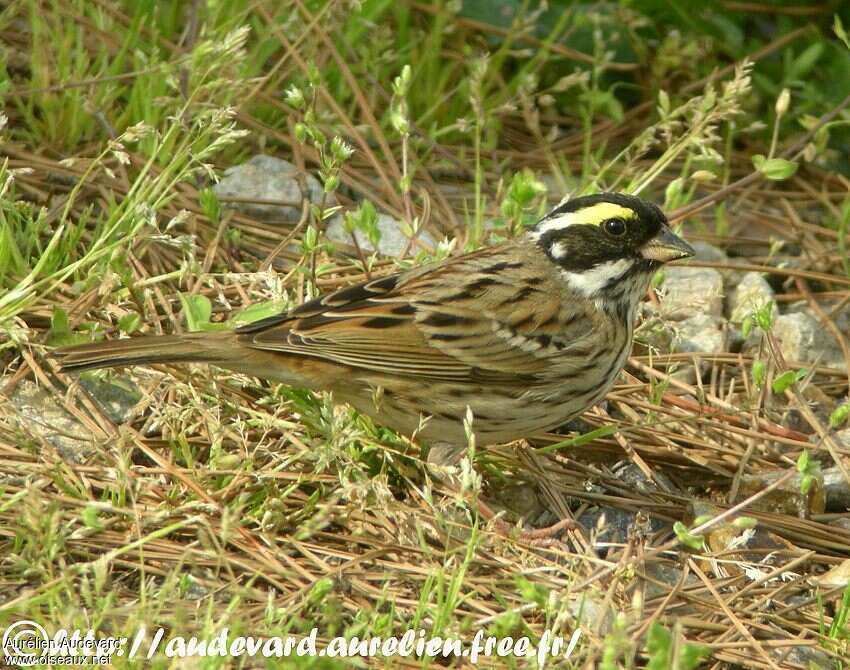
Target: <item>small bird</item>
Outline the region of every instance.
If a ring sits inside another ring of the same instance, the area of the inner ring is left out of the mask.
[[[56,353],[66,372],[95,368],[163,363],[205,363],[302,388],[325,391],[386,426],[430,444],[467,445],[463,420],[470,408],[477,442],[482,445],[509,441],[556,428],[600,401],[615,381],[629,354],[637,308],[656,270],[664,263],[694,255],[692,247],[673,233],[659,207],[629,194],[602,193],[564,201],[515,240],[422,267],[372,280],[314,299],[292,310],[239,327],[233,331],[120,339],[64,348]]]

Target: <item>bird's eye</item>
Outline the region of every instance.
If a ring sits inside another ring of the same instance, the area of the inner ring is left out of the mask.
[[[624,235],[626,233],[627,227],[626,222],[620,218],[611,218],[603,222],[603,228],[606,233],[612,236],[617,237]]]

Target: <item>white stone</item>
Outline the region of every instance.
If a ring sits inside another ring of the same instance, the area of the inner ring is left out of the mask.
[[[22,380],[17,385],[7,406],[10,411],[6,418],[10,420],[13,428],[24,434],[43,439],[55,448],[63,460],[75,463],[83,463],[92,454],[94,437],[90,430],[69,414],[49,391],[28,380]],[[1,388],[11,377],[0,377]]]
[[[783,354],[788,362],[813,363],[829,367],[841,369],[845,367],[843,355],[837,343],[829,333],[816,319],[806,312],[799,312],[781,315],[774,320],[773,333],[780,345]]]
[[[667,319],[680,320],[699,313],[722,317],[724,288],[722,274],[715,269],[685,266],[674,266],[664,269],[663,296],[661,300],[661,315]]]
[[[398,256],[407,248],[409,239],[402,231],[400,222],[388,215],[379,212],[377,222],[377,226],[381,234],[377,250],[381,254],[388,256]],[[353,247],[353,242],[350,234],[346,231],[341,217],[333,217],[327,226],[326,231],[328,238],[335,242]],[[437,244],[425,230],[419,232],[416,243],[411,247],[411,252],[415,254],[419,240],[428,249],[434,248]],[[363,251],[369,253],[377,251],[370,241],[362,231],[355,230],[355,235],[358,243]]]
[[[675,352],[684,353],[711,354],[720,353],[727,350],[727,335],[724,318],[702,313],[698,313],[686,319],[677,322],[669,321],[668,325],[672,332],[672,341],[670,349]],[[709,361],[701,360],[698,366],[690,363],[684,365],[672,372],[672,377],[689,384],[696,384],[698,373],[700,377],[710,369]]]
[[[301,214],[301,202],[304,195],[312,203],[321,203],[324,191],[321,183],[311,174],[303,175],[307,193],[303,194],[298,179],[298,171],[295,165],[285,160],[261,154],[253,157],[245,163],[227,169],[222,179],[212,188],[219,198],[233,198],[272,201],[264,204],[243,202],[223,203],[227,206],[255,217],[267,220],[297,221]],[[331,193],[326,200],[326,206],[336,205],[336,199]]]
[[[729,257],[723,249],[704,241],[697,240],[690,242],[695,251],[694,260],[725,265],[716,269],[720,272],[728,288],[737,285],[743,275],[742,271],[733,269],[737,265],[745,264],[746,260],[738,257]]]
[[[728,256],[724,250],[709,243],[699,240],[691,241],[691,245],[695,252],[694,257],[695,260],[710,262],[724,263],[728,261]]]
[[[673,349],[678,352],[710,353],[718,353],[726,351],[726,335],[724,327],[724,320],[720,317],[699,313],[674,324]]]
[[[775,293],[760,272],[746,272],[729,297],[730,322],[741,323],[756,310],[766,305],[770,304],[773,317],[779,314],[775,299]]]
[[[837,301],[830,300],[818,301],[823,310],[830,315],[837,328],[844,333],[850,333],[850,305],[846,305],[836,311]],[[804,312],[811,315],[811,307],[807,300],[801,300],[788,304],[785,312],[790,313]]]

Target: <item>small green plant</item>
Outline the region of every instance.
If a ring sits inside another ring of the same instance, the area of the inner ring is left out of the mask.
[[[746,316],[741,325],[742,336],[746,339],[750,338],[755,328],[764,333],[770,332],[776,310],[775,305],[770,301],[753,309],[752,313]],[[762,388],[766,382],[768,369],[767,363],[761,356],[753,361],[751,372],[751,378],[756,388]],[[774,379],[773,384],[774,393],[783,392],[790,378],[790,383],[797,381],[796,373],[788,372],[786,376],[780,375]],[[806,373],[803,369],[799,379],[804,378]],[[760,356],[762,352],[762,347],[760,347]]]
[[[390,122],[393,128],[401,138],[401,167],[402,173],[398,183],[398,187],[404,199],[405,207],[405,219],[407,224],[415,229],[413,225],[412,203],[410,197],[411,186],[414,173],[410,166],[409,147],[411,130],[407,97],[409,93],[412,77],[412,70],[409,64],[405,64],[400,74],[393,80],[392,89],[392,98],[390,106]]]
[[[358,239],[358,232],[362,234],[369,242],[373,249],[378,249],[381,237],[381,232],[378,226],[378,214],[373,204],[368,200],[364,200],[356,210],[345,212],[343,227],[350,237],[357,251],[363,269],[368,275],[370,268],[371,262],[367,262]]]
[[[286,90],[285,101],[295,111],[299,113],[301,118],[294,126],[295,139],[302,144],[309,143],[317,153],[319,166],[318,175],[323,187],[323,193],[320,203],[310,203],[311,222],[306,231],[302,240],[302,251],[309,260],[309,275],[314,289],[316,285],[318,256],[321,251],[332,249],[322,241],[324,229],[329,219],[341,210],[333,196],[339,187],[342,167],[355,151],[341,136],[335,135],[330,140],[320,126],[318,107],[319,90],[323,83],[318,67],[311,63],[307,69],[307,92],[293,83]]]
[[[470,91],[470,103],[473,113],[474,169],[474,208],[469,237],[469,248],[476,248],[482,242],[485,199],[483,193],[484,179],[482,157],[482,139],[488,119],[487,109],[485,101],[486,91],[486,76],[488,69],[488,58],[485,54],[471,60],[469,73]]]
[[[721,124],[732,120],[742,114],[742,102],[751,90],[751,63],[745,62],[736,68],[734,76],[717,90],[713,85],[709,84],[701,95],[693,97],[674,107],[668,95],[660,95],[658,110],[659,120],[641,133],[625,148],[599,168],[589,182],[589,189],[597,189],[615,165],[620,168],[620,176],[614,180],[612,188],[622,188],[629,193],[640,194],[660,175],[684,155],[686,165],[695,165],[694,171],[705,170],[712,172],[712,168],[723,164],[723,157],[715,147],[722,140],[717,131]],[[639,160],[660,143],[660,138],[668,138],[668,144],[659,157],[646,170],[639,166]],[[620,184],[628,178],[626,186]]]
[[[768,179],[779,181],[787,179],[794,175],[798,167],[797,163],[786,159],[778,158],[767,158],[761,154],[754,154],[752,160],[754,167]]]
[[[285,102],[295,110],[301,113],[301,120],[294,125],[295,138],[302,143],[309,142],[318,154],[319,169],[318,173],[325,193],[322,203],[312,205],[314,220],[323,221],[329,216],[326,212],[327,196],[335,192],[340,184],[339,174],[343,164],[352,156],[353,150],[338,134],[329,140],[320,127],[317,109],[319,88],[322,84],[321,76],[317,67],[312,63],[308,70],[308,95],[301,88],[293,84],[285,92]]]
[[[524,170],[514,174],[500,205],[502,220],[498,222],[509,236],[514,236],[520,233],[526,226],[533,225],[542,215],[546,205],[545,196],[547,189],[544,183],[538,179],[531,170]]]
[[[212,305],[210,299],[204,295],[191,295],[181,294],[179,297],[181,302],[189,331],[213,330],[210,320],[212,313]]]
[[[636,650],[634,642],[626,634],[627,616],[621,611],[615,618],[610,631],[605,636],[602,643],[603,647],[599,666],[600,670],[618,670],[621,666],[617,661],[625,654],[634,655]]]
[[[798,165],[795,161],[774,157],[777,147],[780,126],[782,118],[788,110],[790,103],[790,92],[788,88],[783,88],[778,97],[774,108],[775,118],[768,156],[757,154],[753,155],[752,161],[755,168],[769,180],[780,181],[791,177],[796,173]]]
[[[846,423],[850,417],[850,402],[844,402],[844,403],[835,408],[830,415],[829,422],[830,429],[838,429]]]
[[[806,378],[808,371],[804,368],[796,370],[788,370],[777,375],[772,381],[771,388],[774,394],[782,394],[794,384],[801,381]]]
[[[846,276],[850,279],[850,244],[847,243],[850,236],[850,197],[846,197],[840,207],[835,225],[838,231],[838,246],[842,265]]]
[[[820,464],[816,461],[810,459],[809,451],[804,449],[798,458],[796,465],[797,471],[801,474],[799,488],[801,495],[807,496],[816,480],[823,477],[820,474]]]
[[[845,655],[848,650],[848,643],[850,643],[850,583],[844,590],[828,631],[825,633],[828,639],[839,643],[837,651],[843,646]],[[828,647],[832,645],[824,645]]]
[[[695,551],[703,551],[705,548],[705,541],[703,536],[698,534],[693,534],[684,523],[678,521],[674,523],[673,528],[677,538],[682,544]]]
[[[764,384],[767,372],[767,366],[765,360],[758,359],[753,362],[752,369],[752,378],[753,382],[757,387],[761,387]]]
[[[699,666],[702,661],[708,657],[708,649],[702,645],[686,642],[679,644],[674,644],[674,635],[678,637],[680,632],[671,632],[656,621],[649,629],[646,648],[648,657],[646,670],[693,670]]]

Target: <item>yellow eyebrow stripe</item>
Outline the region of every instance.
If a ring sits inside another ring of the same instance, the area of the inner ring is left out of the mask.
[[[613,218],[621,218],[625,220],[635,220],[639,217],[636,211],[629,207],[610,202],[603,201],[574,211],[552,215],[543,219],[531,233],[534,238],[539,240],[545,234],[563,231],[574,225],[592,225],[599,226],[606,220]]]
[[[578,211],[574,213],[577,223],[596,225],[600,225],[603,221],[613,218],[621,218],[627,220],[636,218],[636,213],[631,208],[608,202],[601,202]]]

